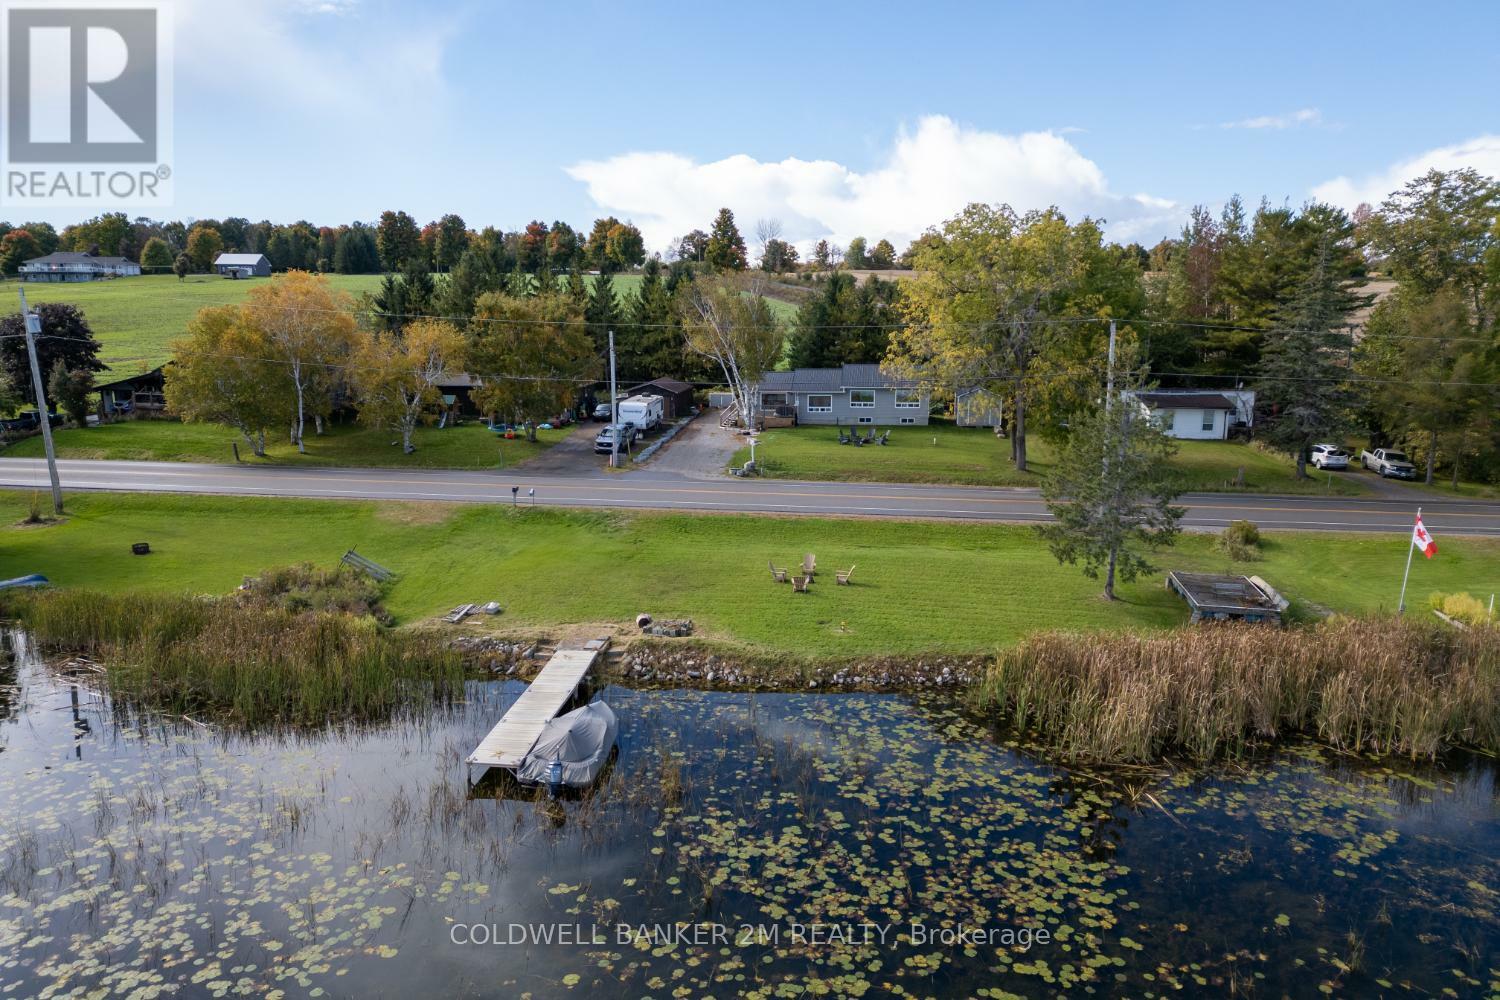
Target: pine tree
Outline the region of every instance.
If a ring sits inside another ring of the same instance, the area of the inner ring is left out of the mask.
[[[723,270],[744,270],[747,265],[747,253],[745,241],[737,228],[732,211],[726,207],[720,209],[712,227],[706,253],[706,261],[715,268]]]
[[[588,331],[598,349],[602,351],[607,349],[608,334],[610,330],[615,329],[621,318],[618,299],[614,290],[612,274],[608,271],[602,271],[595,279],[585,312],[585,319]]]
[[[1348,336],[1342,331],[1349,308],[1345,284],[1329,265],[1333,253],[1326,241],[1313,268],[1293,299],[1280,311],[1278,326],[1264,335],[1257,381],[1257,407],[1262,411],[1258,434],[1263,440],[1295,457],[1297,478],[1306,478],[1306,461],[1312,444],[1335,438],[1348,427],[1354,399],[1348,382]]]
[[[1136,406],[1115,395],[1112,404],[1073,416],[1067,442],[1041,490],[1054,522],[1037,528],[1060,564],[1081,563],[1084,574],[1094,580],[1104,575],[1103,596],[1113,601],[1116,580],[1130,582],[1154,568],[1146,558],[1147,552],[1172,543],[1185,509],[1171,505],[1177,490],[1160,472],[1176,451],[1175,443]],[[1124,379],[1124,388],[1138,390],[1144,386],[1139,375]]]

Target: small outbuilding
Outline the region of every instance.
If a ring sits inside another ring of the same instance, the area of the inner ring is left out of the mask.
[[[651,395],[663,399],[663,418],[667,420],[675,420],[690,414],[694,405],[694,387],[676,379],[660,378],[628,390],[627,396],[640,395]]]
[[[1190,608],[1192,621],[1241,621],[1280,625],[1288,603],[1277,591],[1259,577],[1251,577],[1174,571],[1168,574],[1166,586],[1184,599]]]
[[[262,277],[269,277],[272,269],[270,260],[263,254],[237,253],[221,253],[214,261],[215,271],[223,276],[231,278]]]
[[[164,366],[159,366],[149,371],[95,386],[100,398],[100,413],[105,419],[140,416],[154,416],[162,413],[166,407],[164,391]]]

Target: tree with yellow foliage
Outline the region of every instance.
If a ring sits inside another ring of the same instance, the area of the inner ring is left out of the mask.
[[[464,336],[450,323],[429,319],[410,322],[401,332],[377,331],[365,334],[355,353],[354,383],[358,392],[360,421],[370,426],[388,428],[400,434],[405,455],[414,452],[413,433],[423,414],[442,400],[438,384],[445,375],[461,370],[466,346]]]
[[[240,305],[204,307],[188,325],[186,337],[172,344],[173,363],[165,367],[166,397],[172,410],[184,420],[220,423],[239,431],[258,458],[265,456],[267,428],[287,425],[295,411],[290,384],[277,364],[270,360],[271,346]]]
[[[326,277],[301,271],[289,271],[252,290],[244,304],[247,319],[261,335],[292,388],[296,405],[291,427],[291,441],[304,453],[304,430],[307,416],[313,416],[320,434],[323,419],[331,411],[333,392],[356,343],[357,330],[349,295],[332,288]]]

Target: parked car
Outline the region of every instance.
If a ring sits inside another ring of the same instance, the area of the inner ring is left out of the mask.
[[[591,415],[592,420],[596,422],[607,422],[611,419],[612,413],[612,408],[610,403],[606,402],[597,404],[593,409]]]
[[[1365,469],[1374,471],[1382,477],[1415,480],[1417,470],[1404,453],[1388,449],[1362,450],[1361,463]]]
[[[1320,469],[1329,470],[1342,470],[1347,469],[1350,455],[1336,444],[1315,444],[1311,450],[1311,464]]]
[[[594,451],[598,454],[607,454],[617,450],[615,442],[618,434],[618,451],[624,452],[639,438],[639,433],[633,424],[627,423],[606,425],[595,438]]]

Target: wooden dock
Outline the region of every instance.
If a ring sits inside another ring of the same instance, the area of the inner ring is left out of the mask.
[[[468,766],[497,767],[513,771],[519,768],[548,722],[555,718],[573,697],[596,662],[609,647],[609,638],[591,640],[581,649],[559,649],[551,657],[525,692],[520,695],[500,720],[467,759]]]

